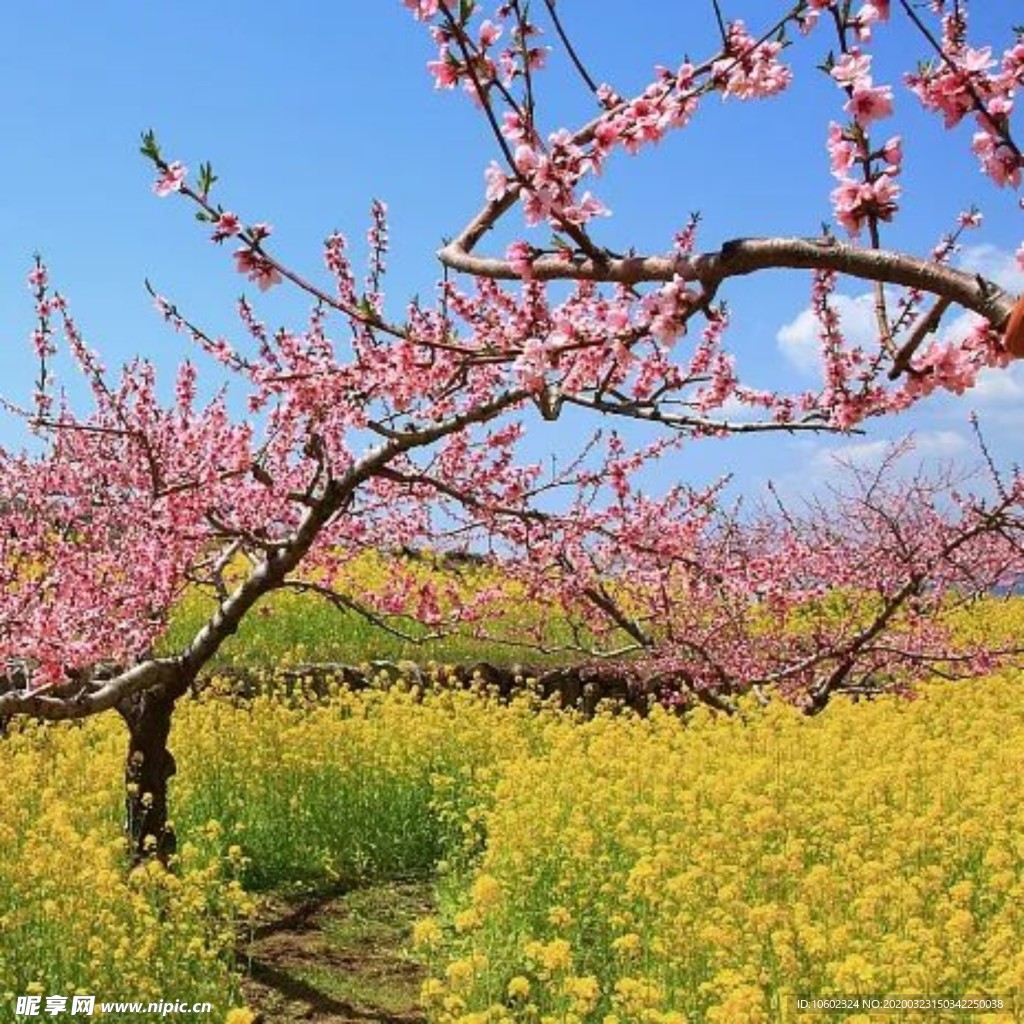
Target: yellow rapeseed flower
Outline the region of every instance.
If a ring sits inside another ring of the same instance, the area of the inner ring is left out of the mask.
[[[517,975],[508,982],[507,989],[507,993],[510,999],[525,999],[530,995],[531,989],[530,981],[525,977],[521,975]]]

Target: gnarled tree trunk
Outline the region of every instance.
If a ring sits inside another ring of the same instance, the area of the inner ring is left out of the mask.
[[[168,824],[168,783],[176,772],[176,762],[167,745],[175,703],[187,687],[187,681],[179,680],[180,684],[169,687],[165,684],[133,694],[120,702],[116,707],[129,728],[129,743],[125,775],[125,831],[131,845],[132,858],[137,863],[154,855],[166,864],[176,848],[176,836]]]

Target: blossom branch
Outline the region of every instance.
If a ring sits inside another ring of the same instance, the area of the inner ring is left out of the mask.
[[[862,249],[825,236],[821,238],[751,238],[728,241],[719,250],[693,255],[613,257],[597,263],[585,259],[569,266],[562,259],[540,258],[531,264],[531,278],[541,281],[572,280],[607,282],[629,285],[680,280],[696,281],[711,289],[730,279],[775,269],[827,270],[867,280],[921,289],[977,313],[998,327],[1006,322],[1016,301],[999,286],[976,275],[931,263],[896,251]],[[521,276],[510,262],[500,258],[476,256],[457,238],[439,251],[438,257],[453,270],[475,276],[504,280],[518,280]],[[481,237],[485,229],[476,225],[467,237]]]

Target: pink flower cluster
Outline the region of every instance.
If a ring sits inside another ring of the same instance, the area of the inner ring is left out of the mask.
[[[778,59],[784,45],[777,41],[757,41],[747,30],[743,22],[738,20],[728,26],[724,55],[712,64],[712,79],[722,91],[724,96],[745,99],[768,97],[787,89],[792,79],[792,74],[789,68]]]
[[[861,5],[859,9],[851,15],[850,25],[860,42],[870,41],[874,24],[881,21],[887,21],[890,14],[890,0],[870,0]],[[801,29],[806,34],[816,23],[822,12],[837,10],[840,6],[836,0],[809,0],[809,9],[801,15]]]
[[[413,12],[415,17],[419,20],[428,20],[437,15],[439,7],[439,0],[403,0],[404,5]]]
[[[851,236],[857,236],[866,222],[890,221],[896,213],[901,190],[896,180],[902,168],[902,143],[898,136],[890,139],[877,151],[872,150],[867,132],[872,122],[891,116],[893,109],[891,86],[875,86],[871,73],[872,56],[854,47],[835,62],[830,71],[831,76],[849,96],[844,108],[853,121],[845,127],[836,123],[830,124],[827,145],[832,173],[840,182],[831,195],[835,217]],[[851,173],[859,168],[861,175],[856,179]]]
[[[917,95],[925,109],[940,113],[947,128],[955,127],[969,114],[975,114],[976,131],[972,139],[972,148],[985,174],[999,186],[1021,187],[1024,158],[1009,134],[1009,118],[1013,111],[1016,93],[1024,84],[1024,39],[1019,39],[996,60],[990,47],[973,48],[966,42],[967,24],[965,10],[959,8],[943,17],[942,47],[944,55],[905,77],[909,88]]]
[[[249,247],[244,247],[237,250],[234,255],[237,270],[251,281],[255,282],[261,291],[265,291],[282,281],[282,274],[269,259]]]
[[[176,160],[164,167],[153,187],[155,194],[160,197],[165,197],[181,189],[188,172],[188,168]]]
[[[187,362],[180,368],[173,402],[166,408],[157,397],[155,369],[142,359],[125,368],[118,382],[103,383],[104,369],[82,339],[60,296],[51,298],[44,312],[47,337],[56,316],[74,360],[92,387],[95,410],[80,420],[63,403],[36,426],[48,443],[44,457],[16,456],[0,449],[0,501],[5,521],[0,545],[0,666],[10,659],[28,659],[34,688],[68,684],[70,671],[109,659],[131,662],[144,654],[165,626],[168,609],[179,596],[190,567],[200,560],[208,539],[200,525],[204,512],[234,493],[233,475],[246,470],[252,457],[249,427],[231,422],[222,398],[197,409],[195,371]],[[46,277],[41,266],[32,277],[38,282]]]
[[[1017,479],[995,507],[953,491],[949,477],[906,476],[907,447],[890,452],[878,467],[847,467],[830,501],[798,511],[768,507],[741,518],[723,509],[720,484],[701,491],[676,486],[660,499],[643,495],[635,480],[649,460],[673,454],[664,443],[634,454],[613,434],[592,470],[577,474],[578,497],[564,515],[525,524],[512,518],[494,524],[513,550],[529,550],[530,558],[508,559],[502,566],[533,597],[559,604],[579,627],[612,647],[615,637],[606,613],[614,592],[639,637],[650,627],[658,639],[632,645],[643,652],[641,668],[682,700],[742,692],[753,684],[772,686],[799,703],[827,698],[832,689],[862,686],[899,689],[924,676],[953,651],[955,641],[938,612],[953,590],[963,598],[1020,571],[1023,560],[1010,539],[984,524],[998,524],[1019,499]],[[1000,658],[983,645],[958,652],[956,664],[966,673]],[[599,508],[588,496],[597,480],[608,482],[615,500]],[[866,614],[863,602],[833,600],[840,593],[873,594],[877,603]]]
[[[427,20],[441,14],[440,24],[431,25],[431,32],[438,49],[437,59],[426,64],[428,71],[434,79],[436,89],[451,89],[460,84],[479,104],[492,84],[498,80],[507,88],[519,77],[543,68],[548,51],[546,47],[528,45],[527,40],[541,31],[529,21],[516,26],[510,34],[513,43],[494,54],[492,50],[505,33],[504,21],[510,19],[512,7],[504,4],[496,10],[496,20],[484,19],[476,29],[475,35],[470,36],[461,16],[458,23],[451,21],[449,12],[434,4],[419,4],[416,16],[420,20]]]
[[[985,322],[978,322],[967,338],[959,342],[935,342],[913,363],[912,372],[904,388],[905,393],[914,400],[940,389],[961,395],[975,385],[979,371],[988,367],[1005,367],[1012,357],[1003,347],[999,337]]]
[[[499,95],[508,107],[497,120],[508,143],[511,166],[506,170],[493,163],[485,171],[487,201],[498,201],[514,183],[523,191],[521,200],[527,224],[549,223],[557,230],[579,228],[609,211],[589,190],[577,195],[576,188],[585,176],[599,173],[611,152],[619,146],[633,154],[646,145],[658,142],[669,130],[687,125],[695,113],[701,93],[718,90],[726,96],[747,99],[774,95],[789,86],[792,72],[779,60],[784,44],[774,39],[755,40],[740,20],[729,25],[721,56],[697,70],[688,60],[675,71],[658,67],[654,81],[633,99],[623,100],[608,85],[597,86],[597,97],[606,113],[578,136],[561,129],[542,140],[523,102],[517,102],[510,91],[513,84],[541,66],[546,50],[526,45],[526,39],[540,31],[532,22],[517,23],[513,5],[502,4],[473,31],[439,5],[406,2],[419,18],[437,17],[431,31],[440,53],[427,65],[437,87],[450,88],[461,83],[479,103],[491,104]],[[490,52],[498,40],[507,36],[513,42],[496,57]],[[500,22],[512,19],[513,25],[507,34]]]

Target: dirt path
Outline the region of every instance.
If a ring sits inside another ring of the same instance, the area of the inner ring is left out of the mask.
[[[292,1024],[299,1021],[317,1024],[421,1024],[425,1019],[417,1003],[424,972],[408,953],[412,922],[430,911],[430,882],[393,882],[361,887],[291,903],[280,901],[272,904],[245,951],[249,970],[243,988],[249,1006],[260,1013],[263,1024]]]

